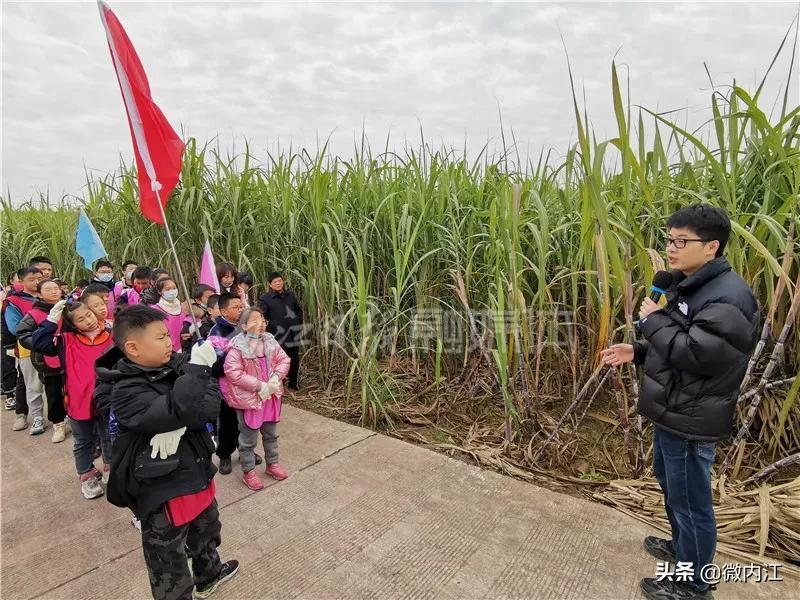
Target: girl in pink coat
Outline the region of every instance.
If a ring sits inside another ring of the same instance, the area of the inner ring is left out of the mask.
[[[225,401],[236,410],[239,427],[239,443],[238,447],[243,473],[243,481],[248,488],[255,490],[263,489],[264,485],[255,472],[255,450],[260,432],[263,442],[267,466],[266,473],[276,480],[286,479],[288,475],[279,463],[277,426],[280,419],[283,389],[281,382],[288,374],[290,359],[271,334],[266,333],[266,322],[261,311],[256,308],[248,308],[243,311],[240,321],[241,332],[230,341],[224,365],[224,370],[228,385],[224,391]]]

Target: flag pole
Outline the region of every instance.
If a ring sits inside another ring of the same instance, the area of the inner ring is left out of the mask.
[[[153,186],[165,229],[167,240],[172,252],[183,293],[186,299],[189,315],[194,326],[194,338],[199,341],[201,339],[199,325],[192,309],[191,301],[192,299],[189,294],[188,289],[182,270],[172,235],[161,199],[160,194],[160,185],[157,181],[153,181]]]

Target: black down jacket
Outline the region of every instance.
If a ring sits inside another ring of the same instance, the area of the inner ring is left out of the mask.
[[[126,359],[119,360],[112,369],[97,367],[98,382],[94,399],[101,412],[110,405],[118,421],[119,433],[113,445],[111,473],[106,496],[113,505],[130,507],[140,519],[158,510],[166,501],[179,496],[196,493],[207,488],[217,470],[211,460],[214,446],[205,424],[216,419],[221,399],[218,383],[210,374],[210,368],[191,364],[187,355],[173,353],[169,362],[161,368],[148,368],[137,365]],[[150,440],[154,434],[176,430],[186,426],[176,454],[168,459],[151,458]]]
[[[726,438],[731,432],[740,386],[758,336],[759,308],[751,289],[733,270],[725,257],[717,257],[688,277],[678,271],[673,272],[675,280],[666,295],[668,305],[639,322],[645,340],[634,344],[634,363],[644,365],[644,374],[638,411],[658,427],[690,440],[715,441]]]

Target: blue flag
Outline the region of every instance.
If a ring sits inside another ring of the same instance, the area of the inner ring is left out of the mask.
[[[81,208],[76,235],[76,253],[83,258],[85,267],[90,270],[93,268],[93,264],[99,259],[107,256],[106,251],[94,227],[82,208]]]

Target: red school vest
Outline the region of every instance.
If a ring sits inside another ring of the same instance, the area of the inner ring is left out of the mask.
[[[41,325],[48,317],[49,313],[37,308],[32,308],[29,313],[33,318],[37,326]],[[58,356],[53,356],[43,355],[44,362],[50,369],[60,369],[61,365]],[[60,323],[58,327],[60,328]]]
[[[96,378],[95,371],[95,362],[102,353],[113,344],[111,333],[105,329],[92,340],[84,335],[76,333],[61,333],[60,340],[64,344],[65,372],[65,402],[67,413],[71,418],[79,420],[88,420],[94,417],[94,407],[93,396]]]

